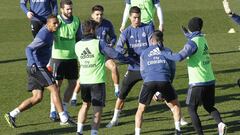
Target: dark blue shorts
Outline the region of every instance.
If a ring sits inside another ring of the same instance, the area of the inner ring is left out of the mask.
[[[51,85],[55,84],[55,80],[51,73],[46,69],[48,68],[42,68],[38,67],[36,72],[33,75],[30,71],[30,67],[27,67],[28,79],[28,91],[37,90],[35,89],[40,90],[44,90],[44,87],[47,87]]]

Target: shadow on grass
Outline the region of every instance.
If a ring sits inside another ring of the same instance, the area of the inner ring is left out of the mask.
[[[239,53],[240,51],[238,50],[230,50],[232,51],[228,51],[216,52],[210,52],[210,55],[216,55],[221,54],[234,53]]]
[[[26,58],[18,58],[20,59],[16,59],[4,60],[0,61],[0,64],[8,63],[20,61],[24,61],[28,59]]]
[[[17,134],[20,135],[63,135],[69,133],[67,134],[71,133],[75,134],[76,132],[77,127],[65,127],[67,126],[64,127],[53,129],[38,131],[23,133]],[[91,130],[91,126],[89,125],[85,125],[84,128],[84,132],[90,130]]]

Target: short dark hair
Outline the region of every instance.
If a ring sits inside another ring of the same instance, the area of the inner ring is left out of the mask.
[[[57,18],[57,16],[52,14],[50,14],[47,18],[47,22],[51,19],[55,18],[56,20]]]
[[[135,6],[134,6],[130,8],[129,12],[130,16],[133,12],[134,13],[140,14],[141,13],[141,9],[139,7]]]
[[[191,32],[200,31],[201,31],[201,30],[203,26],[203,20],[199,17],[193,17],[193,18],[189,20],[188,27],[188,28]]]
[[[84,22],[82,25],[83,36],[90,35],[95,35],[96,36],[95,32],[98,25],[99,24],[95,21],[91,19],[89,19],[85,21]]]
[[[96,11],[99,11],[104,12],[104,10],[103,6],[99,5],[96,5],[92,7],[92,13]]]
[[[71,0],[61,0],[60,4],[60,8],[64,8],[64,5],[72,5],[73,4]]]
[[[163,42],[163,32],[162,32],[159,30],[155,30],[152,35],[152,38],[155,38],[157,42]]]

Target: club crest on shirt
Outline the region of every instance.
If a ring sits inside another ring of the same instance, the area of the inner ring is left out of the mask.
[[[142,37],[146,37],[146,33],[144,31],[142,34]]]

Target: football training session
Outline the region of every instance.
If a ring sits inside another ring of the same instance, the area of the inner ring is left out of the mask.
[[[240,135],[240,129],[240,7],[240,0],[99,0],[2,0],[0,4],[1,9],[0,16],[0,56],[0,135],[6,135]]]

